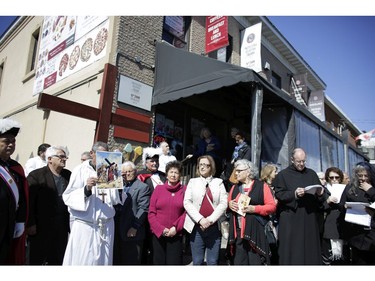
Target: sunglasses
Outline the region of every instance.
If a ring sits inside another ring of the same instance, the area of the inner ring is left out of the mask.
[[[329,176],[329,179],[333,180],[334,179],[340,179],[340,177],[338,176]]]
[[[53,155],[50,157],[56,157],[62,159],[60,160],[65,160],[69,158],[65,155]]]

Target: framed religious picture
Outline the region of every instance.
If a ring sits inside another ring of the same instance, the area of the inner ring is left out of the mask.
[[[97,175],[98,179],[97,186],[98,189],[112,189],[110,188],[119,189],[123,189],[123,179],[121,175],[122,153],[120,152],[96,151],[96,163]]]

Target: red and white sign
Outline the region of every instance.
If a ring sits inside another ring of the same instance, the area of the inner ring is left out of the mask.
[[[228,17],[226,16],[210,16],[206,17],[206,41],[205,52],[206,54],[226,46],[229,44],[228,35]]]

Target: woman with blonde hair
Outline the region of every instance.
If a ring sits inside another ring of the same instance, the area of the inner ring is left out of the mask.
[[[275,195],[274,188],[272,183],[276,176],[278,171],[278,168],[276,164],[271,163],[267,163],[262,169],[260,175],[260,180],[265,182],[266,183],[267,183],[271,190],[276,204],[277,206],[278,201],[275,197]],[[271,243],[269,244],[271,252],[271,265],[277,265],[278,263],[278,245],[277,240],[276,238],[275,243]],[[278,214],[276,213],[271,215],[270,216],[270,225],[269,225],[273,232],[274,232],[275,238],[277,237],[278,223]]]
[[[271,163],[267,163],[262,169],[261,171],[260,180],[264,181],[265,182],[273,189],[272,182],[276,176],[277,172],[277,167],[276,165]]]

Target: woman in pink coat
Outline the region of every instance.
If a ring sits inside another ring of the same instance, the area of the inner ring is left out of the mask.
[[[177,161],[173,161],[166,164],[166,173],[167,181],[163,184],[157,186],[151,196],[148,217],[150,228],[152,233],[153,257],[153,265],[183,265],[183,229],[186,213],[183,203],[186,186],[182,185],[180,180],[182,169],[182,164]]]

